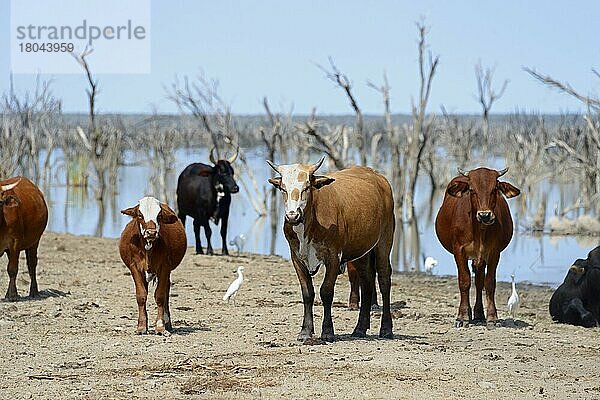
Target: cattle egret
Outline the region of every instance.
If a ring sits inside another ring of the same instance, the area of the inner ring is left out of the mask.
[[[519,297],[516,289],[516,285],[514,279],[514,275],[511,275],[512,283],[512,292],[507,304],[509,312],[514,321],[515,317],[519,307]]]
[[[240,234],[236,236],[235,236],[233,240],[231,240],[229,244],[236,247],[238,256],[240,252],[243,252],[245,243],[246,241],[246,237],[244,234]]]
[[[424,263],[424,268],[426,273],[431,274],[433,270],[433,268],[437,266],[438,262],[437,260],[430,256],[427,256]]]
[[[227,302],[231,299],[235,298],[236,295],[238,291],[242,285],[244,281],[244,275],[243,277],[244,268],[243,266],[239,266],[237,270],[238,277],[232,282],[227,290],[227,291],[223,297],[223,300]]]

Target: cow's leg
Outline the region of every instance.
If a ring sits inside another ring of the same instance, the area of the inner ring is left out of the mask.
[[[381,324],[379,336],[381,338],[393,339],[392,321],[391,314],[391,278],[392,270],[390,260],[390,254],[392,241],[390,240],[389,245],[381,243],[375,248],[375,265],[380,291],[382,298],[382,309]],[[373,290],[375,297],[377,293]]]
[[[16,284],[16,280],[18,272],[19,251],[13,250],[7,250],[8,256],[8,261],[7,270],[9,277],[9,282],[8,289],[6,293],[5,298],[10,301],[16,301],[18,298],[18,294]]]
[[[207,218],[203,220],[203,224],[202,225],[204,229],[206,238],[207,240],[207,254],[209,255],[213,255],[214,253],[211,242],[211,238],[212,232],[208,218]]]
[[[474,309],[474,314],[473,323],[485,323],[485,318],[483,306],[482,294],[484,286],[485,276],[485,271],[486,265],[484,260],[473,260],[473,268],[475,275],[476,299]]]
[[[186,217],[186,214],[184,213],[179,212],[178,215],[178,217],[182,223],[182,224],[185,228]]]
[[[306,269],[302,267],[300,263],[292,253],[292,260],[301,288],[303,300],[304,312],[302,327],[298,337],[298,341],[304,341],[309,338],[314,334],[314,326],[313,309],[315,293],[312,278]]]
[[[220,233],[222,241],[222,254],[225,255],[229,255],[228,249],[227,246],[227,239],[228,217],[228,213],[221,218],[221,222]]]
[[[164,306],[164,313],[165,329],[170,332],[173,330],[172,325],[172,320],[170,312],[170,287],[171,289],[170,274],[169,277],[168,283],[166,289],[166,294]]]
[[[321,339],[328,342],[333,342],[335,338],[331,312],[334,294],[334,287],[339,271],[340,266],[338,256],[330,257],[330,259],[325,262],[326,268],[325,277],[320,289],[320,295],[324,310],[323,317]]]
[[[472,311],[469,299],[469,292],[471,284],[471,277],[468,265],[468,261],[463,249],[457,247],[454,251],[455,262],[458,269],[458,279],[460,294],[460,302],[459,309],[455,325],[457,328],[469,323],[472,318]]]
[[[33,298],[39,296],[37,281],[36,276],[36,271],[38,260],[37,253],[39,242],[36,243],[28,249],[26,249],[26,257],[30,279],[30,286],[29,297]]]
[[[139,334],[143,334],[147,333],[147,316],[146,305],[148,288],[148,284],[144,275],[136,265],[130,268],[134,281],[136,292],[136,298],[138,306],[138,323],[136,332]]]
[[[194,234],[195,236],[196,254],[204,254],[201,243],[200,236],[200,230],[201,224],[199,219],[198,218],[194,218],[193,222]]]
[[[359,310],[360,293],[359,289],[360,285],[360,281],[359,274],[353,262],[347,262],[347,268],[348,276],[351,290],[350,291],[348,306],[350,310]]]
[[[496,276],[496,271],[499,260],[500,253],[492,255],[488,261],[487,269],[485,277],[485,286],[487,305],[487,322],[492,323],[496,322],[498,318],[497,313],[495,302]]]
[[[372,293],[375,277],[374,268],[374,264],[372,266],[371,253],[367,253],[367,254],[353,262],[356,270],[359,275],[360,286],[360,290],[362,294],[362,298],[360,304],[360,310],[357,324],[352,334],[353,337],[365,337],[367,331],[370,327],[371,297],[367,294]]]
[[[168,315],[168,288],[170,284],[170,277],[169,279],[170,271],[164,266],[162,266],[157,285],[155,292],[155,299],[157,306],[157,316],[155,328],[155,332],[158,334],[161,334],[165,332],[166,325],[167,321],[165,314]]]
[[[595,327],[599,326],[599,323],[595,316],[585,308],[581,299],[579,298],[573,298],[568,304],[564,312],[564,320],[569,324],[581,326],[586,327]]]

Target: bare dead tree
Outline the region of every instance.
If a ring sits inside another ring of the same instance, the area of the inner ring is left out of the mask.
[[[96,98],[98,94],[98,81],[94,78],[86,58],[94,51],[86,47],[81,54],[70,53],[84,70],[89,88],[86,91],[88,97],[89,113],[87,132],[80,127],[76,128],[76,136],[79,140],[80,148],[88,153],[88,160],[92,163],[97,179],[97,185],[95,189],[96,201],[103,202],[110,189],[114,195],[118,168],[122,161],[122,156],[124,140],[124,128],[119,121],[104,121],[100,124],[97,119],[96,110]]]
[[[329,70],[321,66],[318,67],[325,73],[327,78],[333,82],[344,91],[355,114],[355,135],[358,140],[358,148],[362,165],[367,165],[367,152],[366,147],[367,139],[363,124],[363,116],[359,106],[358,105],[356,98],[352,92],[350,80],[347,76],[338,69],[331,57],[329,57],[330,68]]]
[[[348,143],[347,133],[343,125],[337,126],[332,128],[328,125],[319,122],[316,117],[316,112],[315,108],[304,123],[296,125],[296,131],[315,140],[308,142],[308,146],[318,152],[325,153],[329,156],[329,161],[333,163],[337,169],[343,169],[348,167],[347,161],[348,149]]]
[[[216,152],[217,158],[222,158],[220,151],[223,143],[220,135],[227,135],[227,132],[223,132],[223,128],[227,128],[229,122],[226,116],[231,116],[229,108],[219,94],[219,84],[217,80],[213,79],[208,79],[201,73],[191,83],[189,77],[184,76],[182,83],[176,78],[167,92],[167,97],[177,105],[181,112],[189,112],[199,121],[200,125],[209,135]]]
[[[488,137],[489,125],[489,114],[493,104],[503,96],[508,85],[509,81],[505,80],[499,90],[494,89],[493,84],[494,68],[488,67],[484,68],[480,60],[479,63],[475,65],[475,72],[478,94],[477,98],[482,108],[482,116],[484,124],[483,126],[484,130],[484,137]]]
[[[379,86],[371,82],[367,82],[368,86],[381,93],[384,107],[384,132],[391,149],[391,164],[390,169],[391,185],[394,190],[394,194],[396,206],[396,215],[402,215],[405,191],[405,170],[403,167],[403,150],[401,147],[401,142],[398,128],[393,126],[390,104],[390,88],[385,71],[383,77],[383,83]]]
[[[415,187],[419,171],[419,167],[422,154],[434,123],[434,115],[426,116],[427,105],[431,91],[431,85],[439,63],[439,56],[433,56],[431,52],[427,52],[427,62],[425,59],[425,54],[427,46],[426,41],[426,36],[429,30],[421,21],[417,26],[419,38],[418,43],[420,88],[418,102],[416,105],[413,99],[412,110],[412,116],[413,120],[412,129],[407,130],[408,157],[407,168],[407,186],[405,196],[405,213],[408,223],[413,219]]]
[[[583,172],[587,199],[585,203],[589,204],[594,197],[600,192],[600,99],[582,94],[576,90],[568,83],[561,82],[551,77],[537,72],[533,69],[524,67],[524,70],[537,80],[546,85],[568,94],[585,104],[587,108],[587,112],[583,118],[586,123],[579,135],[556,137],[549,143],[548,148],[556,150],[569,158],[569,160],[578,170]],[[596,70],[592,69],[593,74],[600,78],[600,76]]]

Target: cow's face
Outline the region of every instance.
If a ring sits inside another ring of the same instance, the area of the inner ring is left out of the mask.
[[[449,185],[447,191],[451,196],[460,197],[469,194],[472,205],[472,209],[476,211],[476,219],[481,223],[485,225],[491,225],[495,222],[496,218],[494,211],[499,192],[508,198],[514,197],[520,194],[520,190],[507,182],[502,182],[497,179],[509,170],[498,171],[485,168],[479,168],[465,173],[459,169],[461,176],[454,178]]]
[[[160,224],[171,224],[177,222],[177,217],[173,211],[165,204],[161,203],[154,197],[145,197],[140,200],[138,205],[121,211],[121,213],[131,216],[137,223],[141,235],[145,242],[145,249],[150,250],[156,240],[159,236]]]
[[[238,146],[234,155],[227,160],[223,159],[217,160],[214,155],[214,146],[211,150],[209,158],[214,165],[213,170],[213,174],[216,180],[217,186],[219,186],[218,190],[230,193],[235,193],[239,192],[239,187],[234,179],[234,171],[231,165],[237,158],[239,151],[239,146]]]
[[[223,192],[235,193],[239,192],[239,188],[234,178],[234,171],[232,167],[230,162],[226,160],[218,160],[213,169],[213,173],[217,182],[222,188]]]
[[[588,259],[577,259],[569,269],[566,281],[570,279],[572,284],[579,286],[583,285],[595,293],[600,289],[600,266],[596,265]]]
[[[302,222],[304,217],[306,207],[311,197],[312,190],[317,190],[322,187],[333,182],[335,179],[325,176],[317,176],[313,173],[320,167],[324,160],[324,156],[320,161],[315,164],[294,164],[277,166],[268,160],[267,163],[281,176],[269,179],[269,182],[282,192],[285,209],[285,219],[289,224],[296,225]]]

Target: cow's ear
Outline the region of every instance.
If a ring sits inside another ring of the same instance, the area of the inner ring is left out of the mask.
[[[312,186],[318,189],[319,189],[324,186],[328,185],[334,182],[335,180],[336,179],[326,176],[313,176]]]
[[[13,195],[6,195],[8,196],[3,196],[0,202],[3,206],[10,207],[15,207],[21,204],[20,199]]]
[[[122,214],[130,216],[134,218],[136,217],[139,209],[139,205],[134,206],[136,207],[132,207],[122,210],[121,211]]]
[[[469,187],[468,178],[460,176],[453,179],[449,184],[447,188],[447,193],[454,197],[461,197],[469,191]]]
[[[275,187],[278,189],[281,189],[282,182],[282,178],[280,177],[274,177],[276,178],[272,178],[268,179],[269,183],[270,183]]]
[[[505,182],[499,182],[498,184],[499,190],[506,196],[504,197],[511,198],[517,196],[520,194],[520,190],[509,183]]]
[[[178,217],[166,204],[162,203],[160,204],[161,210],[158,216],[158,219],[160,223],[168,224],[172,224],[178,221]]]

